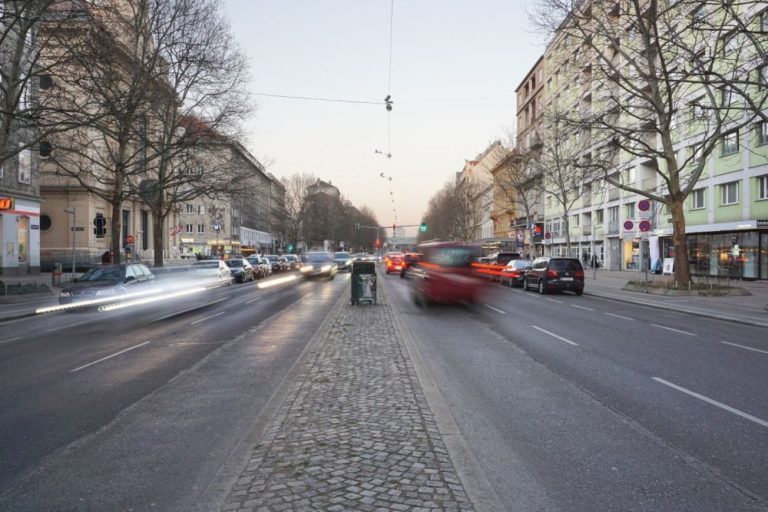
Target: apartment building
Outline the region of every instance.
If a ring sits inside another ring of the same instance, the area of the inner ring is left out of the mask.
[[[495,238],[494,221],[492,215],[494,208],[493,176],[491,171],[506,154],[508,150],[504,148],[500,141],[494,141],[481,153],[472,160],[466,160],[462,171],[457,174],[457,186],[465,189],[473,206],[469,211],[470,219],[473,229],[473,240],[487,242],[491,244],[498,242]]]
[[[685,204],[686,236],[691,272],[696,275],[757,279],[768,279],[768,128],[762,119],[750,114],[745,100],[726,91],[708,111],[701,100],[702,93],[692,88],[674,98],[672,142],[680,166],[683,181],[691,176],[700,162],[704,168]],[[596,176],[574,187],[578,197],[567,214],[571,247],[569,252],[566,241],[566,213],[552,194],[543,194],[544,226],[541,246],[544,254],[580,257],[591,261],[593,257],[606,268],[620,270],[661,269],[662,262],[671,261],[674,255],[672,213],[664,203],[617,187]],[[558,109],[590,113],[600,112],[608,98],[615,93],[616,85],[599,72],[589,48],[562,31],[556,34],[536,67],[542,68],[536,85],[545,84],[539,109]],[[612,163],[612,178],[628,187],[664,198],[668,191],[662,175],[668,165],[668,160],[624,151],[617,151],[594,133],[579,134],[591,143],[583,144],[582,163],[594,159]],[[729,47],[737,35],[735,29],[720,43],[715,41],[708,50],[723,65],[747,69],[756,83],[745,90],[758,105],[768,89],[768,68],[756,58],[756,52],[747,44],[742,45],[738,57],[726,58],[736,51]],[[757,33],[764,33],[768,25],[768,8],[758,2],[745,2],[738,13],[745,26]],[[710,131],[715,107],[732,115],[719,133]],[[694,10],[676,13],[682,20],[692,17],[695,23],[707,18],[702,9],[714,8],[703,4]],[[616,49],[617,69],[641,75]],[[649,130],[649,136],[642,142],[662,153],[662,138]],[[617,44],[632,44],[633,32],[626,28]],[[706,159],[697,158],[697,152],[709,143],[713,149]],[[628,108],[620,114],[625,126],[632,127]],[[525,115],[533,115],[530,106],[519,121],[522,133],[525,128]],[[722,11],[713,11],[715,17],[724,15]]]

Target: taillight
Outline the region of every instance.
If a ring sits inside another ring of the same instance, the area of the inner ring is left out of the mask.
[[[559,276],[559,272],[552,270],[548,270],[547,273],[547,277],[550,278],[556,278]]]
[[[511,277],[519,277],[520,275],[521,274],[517,271],[511,271],[510,274]]]
[[[578,278],[584,278],[584,274],[585,275],[583,271],[576,271],[574,274],[575,277]]]

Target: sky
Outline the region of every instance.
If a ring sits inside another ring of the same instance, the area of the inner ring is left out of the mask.
[[[355,206],[367,206],[373,209],[381,226],[419,224],[431,196],[494,140],[505,140],[515,125],[515,90],[544,50],[544,37],[534,32],[527,14],[535,4],[512,0],[334,0],[222,0],[236,40],[251,61],[251,90],[258,109],[246,124],[248,149],[278,178],[306,171],[334,184]],[[331,102],[270,97],[266,94],[358,101],[381,102],[390,93],[394,105],[389,114],[383,104]],[[391,159],[375,151],[391,152]]]

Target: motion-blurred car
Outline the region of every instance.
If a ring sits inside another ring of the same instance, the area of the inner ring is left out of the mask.
[[[252,266],[247,259],[237,258],[233,258],[224,261],[231,271],[233,280],[238,283],[243,283],[247,281],[253,281],[255,278],[254,271]]]
[[[384,262],[386,274],[388,274],[391,272],[399,272],[402,267],[402,259],[405,254],[398,252],[392,252],[387,254],[384,258]]]
[[[308,252],[301,256],[302,263],[301,272],[304,278],[323,277],[328,277],[333,280],[338,270],[332,253],[320,252]]]
[[[534,288],[538,290],[541,295],[551,291],[572,291],[577,295],[582,295],[584,288],[584,271],[579,258],[540,257],[533,261],[531,267],[526,273],[524,280],[524,289]]]
[[[283,266],[278,255],[266,255],[262,256],[270,262],[272,273],[278,273],[283,270]]]
[[[337,265],[339,271],[351,271],[352,267],[353,258],[351,254],[347,252],[335,252],[333,256],[334,261]]]
[[[110,264],[94,266],[77,279],[73,284],[64,288],[60,294],[59,299],[59,304],[66,304],[110,297],[135,292],[154,283],[155,277],[151,270],[143,264],[133,263],[126,264]]]
[[[419,249],[423,256],[418,265],[411,268],[410,272],[411,292],[414,303],[418,306],[424,306],[436,303],[454,304],[463,303],[473,303],[479,299],[488,281],[479,277],[472,263],[476,261],[480,252],[480,247],[452,242],[436,242],[420,245]]]
[[[233,281],[231,270],[223,260],[201,260],[194,263],[191,269],[193,279],[204,281],[206,284],[219,285],[231,285]]]
[[[531,266],[531,260],[514,259],[509,261],[501,272],[500,280],[502,284],[506,284],[513,287],[522,286],[527,271]]]
[[[417,264],[421,259],[423,255],[419,253],[406,253],[403,257],[401,266],[400,277],[405,279],[408,269]]]

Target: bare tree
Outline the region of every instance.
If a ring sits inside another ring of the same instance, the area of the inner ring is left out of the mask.
[[[149,120],[143,143],[148,149],[146,157],[150,175],[144,182],[154,191],[149,203],[153,216],[154,265],[163,266],[164,226],[166,218],[183,203],[205,196],[212,197],[233,193],[249,177],[246,166],[236,165],[225,147],[239,135],[240,121],[253,111],[245,92],[248,70],[246,59],[234,42],[230,28],[222,16],[220,2],[213,0],[149,0],[147,21],[161,64],[151,70],[156,74],[154,82],[160,85],[148,111]],[[204,153],[210,151],[218,153],[214,159]]]
[[[303,220],[306,207],[308,192],[308,188],[318,180],[313,174],[307,173],[297,173],[281,179],[285,189],[285,204],[287,217],[286,222],[286,236],[288,241],[296,247],[302,239],[303,233]]]
[[[532,21],[552,37],[553,53],[565,79],[590,92],[589,99],[571,111],[570,122],[590,133],[594,144],[592,163],[610,184],[667,205],[672,217],[675,254],[675,281],[681,286],[690,281],[684,202],[701,177],[708,159],[718,147],[728,152],[744,127],[748,127],[759,117],[764,120],[767,94],[755,92],[759,87],[768,41],[756,15],[765,8],[762,0],[732,2],[683,0],[668,3],[657,0],[628,0],[605,2],[574,0],[540,0]],[[651,178],[639,182],[623,179],[629,168],[638,166]]]
[[[502,197],[510,208],[515,218],[525,217],[525,231],[529,231],[530,227],[538,212],[536,208],[539,203],[543,191],[540,183],[541,175],[531,162],[538,146],[534,149],[524,152],[514,150],[502,161],[498,170],[494,172],[494,184],[500,192]]]

